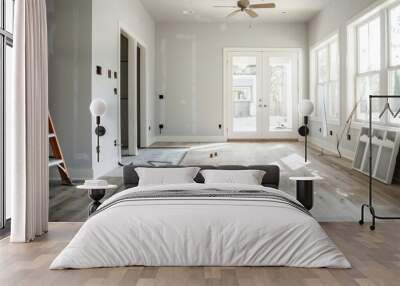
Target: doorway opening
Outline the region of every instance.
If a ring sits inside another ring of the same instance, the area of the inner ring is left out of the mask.
[[[227,139],[297,139],[298,113],[297,107],[300,94],[299,85],[299,52],[291,50],[272,50],[266,49],[248,50],[234,50],[225,51],[225,108],[227,132],[226,133]]]
[[[137,147],[141,149],[141,72],[142,74],[141,65],[141,48],[139,44],[137,46],[137,51],[136,55],[137,61],[136,60],[137,66],[137,73],[136,71],[137,78],[136,82],[137,90],[137,102],[136,106],[137,112],[137,132],[136,130],[137,136]]]
[[[129,88],[129,57],[128,53],[129,49],[129,42],[128,38],[121,34],[120,41],[120,123],[120,140],[121,156],[129,156],[129,120],[128,116],[129,112],[129,98],[128,94]]]
[[[146,100],[147,87],[146,78],[146,47],[126,30],[121,25],[120,29],[119,50],[119,60],[120,64],[119,71],[119,103],[118,112],[119,128],[118,140],[119,144],[115,144],[119,147],[119,163],[122,164],[122,157],[137,156],[140,148],[147,147],[149,129],[145,127],[148,123],[146,108],[147,101]]]

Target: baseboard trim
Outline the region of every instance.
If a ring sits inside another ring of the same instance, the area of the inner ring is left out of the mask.
[[[324,149],[322,150],[327,151],[330,153],[338,155],[338,153],[336,148],[337,147],[324,141],[316,138],[310,137],[309,140],[309,144],[313,147],[319,149]],[[355,152],[345,149],[342,148],[341,151],[342,156],[347,159],[351,161],[353,161],[354,160]]]
[[[227,142],[226,138],[223,136],[156,136],[154,142],[167,142],[188,143],[218,143]]]

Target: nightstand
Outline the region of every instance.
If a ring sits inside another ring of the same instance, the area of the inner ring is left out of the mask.
[[[82,190],[86,190],[88,191],[88,195],[92,202],[88,207],[88,212],[89,216],[94,213],[101,204],[101,202],[100,202],[104,197],[106,193],[106,190],[109,190],[118,188],[118,186],[114,185],[110,185],[104,180],[92,180],[88,181],[85,181],[84,185],[77,186],[77,188]]]
[[[295,181],[296,181],[296,197],[299,202],[308,210],[310,210],[313,208],[314,198],[314,181],[322,180],[324,178],[320,177],[290,177],[290,180]]]

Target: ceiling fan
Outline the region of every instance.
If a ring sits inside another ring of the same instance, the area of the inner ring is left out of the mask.
[[[250,0],[239,0],[236,5],[236,6],[231,5],[225,6],[221,6],[217,5],[213,7],[218,8],[238,8],[238,9],[234,11],[227,16],[227,18],[231,17],[241,12],[243,12],[247,13],[250,17],[254,18],[258,17],[258,14],[253,10],[256,9],[269,9],[274,8],[276,7],[275,3],[250,4]]]

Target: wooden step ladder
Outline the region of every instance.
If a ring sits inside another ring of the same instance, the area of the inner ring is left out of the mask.
[[[49,113],[48,122],[49,133],[48,135],[50,147],[50,149],[52,153],[51,157],[49,157],[49,165],[48,163],[49,168],[53,167],[57,167],[60,175],[62,184],[65,185],[69,185],[69,186],[73,185],[70,177],[68,171],[63,154],[61,148],[60,144],[58,140],[57,136],[51,116]]]

